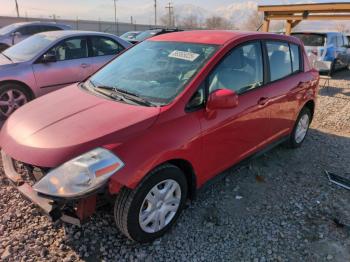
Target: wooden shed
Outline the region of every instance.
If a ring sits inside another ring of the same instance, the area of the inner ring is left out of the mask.
[[[285,20],[285,33],[289,35],[294,27],[304,20],[350,20],[350,2],[347,3],[341,2],[331,3],[321,3],[303,4],[281,5],[259,5],[257,10],[264,13],[263,31],[268,32],[271,20]]]

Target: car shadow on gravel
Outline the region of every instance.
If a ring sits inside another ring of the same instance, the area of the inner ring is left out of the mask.
[[[336,98],[347,99],[350,101],[350,87],[348,88],[340,88],[336,86],[327,86],[329,87],[325,87],[319,90],[319,94],[323,96],[327,96],[334,97],[338,95],[342,95],[347,97],[338,97]]]
[[[324,171],[325,169],[350,178],[350,137],[344,137],[321,132],[317,130],[310,130],[309,135],[301,148],[295,150],[287,149],[282,146],[276,148],[237,170],[232,168],[226,171],[220,180],[199,191],[197,199],[187,206],[176,225],[166,235],[150,244],[140,244],[132,242],[119,233],[115,226],[112,213],[112,207],[106,207],[95,215],[91,220],[81,228],[75,226],[59,224],[53,227],[49,221],[37,226],[35,216],[29,216],[23,225],[23,218],[14,220],[26,227],[33,225],[27,234],[40,237],[25,241],[29,249],[26,253],[40,256],[50,260],[58,260],[63,258],[67,261],[79,260],[90,261],[197,261],[249,260],[256,261],[326,261],[327,259],[337,261],[350,261],[350,192],[329,183]],[[48,230],[51,237],[47,247],[48,252],[43,254],[32,246],[44,246],[45,242],[38,234],[38,230],[43,231]],[[2,237],[9,241],[11,235],[23,234],[25,229],[9,226]],[[1,205],[1,209],[5,209],[6,203]]]

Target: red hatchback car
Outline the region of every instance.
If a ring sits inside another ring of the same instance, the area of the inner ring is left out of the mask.
[[[7,121],[1,131],[0,142],[5,173],[21,193],[37,205],[54,220],[59,219],[72,223],[80,223],[94,212],[97,201],[107,197],[114,200],[114,214],[117,227],[129,238],[141,242],[150,241],[160,236],[169,229],[178,217],[187,199],[192,198],[199,187],[222,171],[282,142],[286,142],[292,147],[300,147],[305,137],[314,113],[319,77],[317,71],[311,69],[302,44],[297,38],[280,35],[252,32],[208,31],[192,31],[160,35],[141,43],[122,54],[83,83],[62,89],[35,100],[17,110]]]

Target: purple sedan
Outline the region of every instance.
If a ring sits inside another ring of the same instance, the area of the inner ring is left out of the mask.
[[[73,83],[82,81],[94,73],[131,44],[114,35],[96,32],[70,31],[54,31],[36,34],[9,48],[0,54],[0,118],[5,119],[14,111],[22,105],[35,98]]]

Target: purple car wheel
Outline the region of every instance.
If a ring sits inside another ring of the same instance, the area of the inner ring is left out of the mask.
[[[29,96],[24,88],[15,84],[7,84],[0,87],[0,118],[5,119],[9,117],[14,111],[25,104],[30,100]]]

